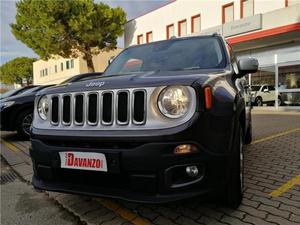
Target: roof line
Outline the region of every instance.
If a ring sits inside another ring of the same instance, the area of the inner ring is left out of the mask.
[[[150,13],[157,10],[170,4],[176,1],[177,0],[169,0],[169,1],[162,5],[157,7],[158,8],[155,8],[147,12],[137,16],[133,18],[128,21],[127,22],[127,23],[138,18]]]

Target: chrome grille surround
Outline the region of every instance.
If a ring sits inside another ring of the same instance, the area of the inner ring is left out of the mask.
[[[121,89],[90,91],[53,94],[46,95],[49,101],[49,112],[48,119],[44,121],[37,114],[37,108],[35,105],[35,115],[33,123],[33,127],[39,129],[68,130],[138,130],[161,129],[175,127],[184,123],[191,119],[196,110],[196,97],[195,90],[191,87],[187,86],[191,100],[188,112],[185,116],[177,119],[170,119],[161,114],[158,108],[157,103],[158,96],[166,86],[159,87],[131,88]],[[144,106],[143,104],[144,114],[143,121],[134,121],[134,100],[135,93],[143,90],[144,94]],[[126,122],[118,121],[118,94],[123,92],[128,93],[127,118]],[[103,121],[102,113],[103,107],[103,95],[107,93],[112,93],[112,107],[111,122],[107,122]],[[97,118],[95,123],[88,121],[88,97],[92,94],[97,94]],[[79,123],[75,121],[75,114],[76,96],[78,96],[83,94],[83,122]],[[62,110],[63,104],[63,97],[70,96],[70,119],[70,123],[63,122],[63,114]],[[52,121],[52,101],[54,97],[59,97],[58,118],[58,122],[56,123]],[[37,97],[35,104],[36,106],[40,97]]]

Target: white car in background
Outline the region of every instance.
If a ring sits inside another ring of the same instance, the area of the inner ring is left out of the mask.
[[[274,85],[271,85],[266,84],[262,85],[252,85],[251,87],[252,103],[253,103],[257,106],[263,106],[263,104],[267,104],[267,105],[271,104],[275,104],[275,100],[277,99],[278,101],[278,105],[281,105],[282,103],[281,96],[279,95],[276,99],[276,94]]]

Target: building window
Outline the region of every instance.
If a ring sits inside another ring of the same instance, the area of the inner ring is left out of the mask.
[[[153,41],[153,35],[152,30],[151,32],[147,32],[146,35],[146,43],[149,43]]]
[[[223,24],[229,22],[233,21],[234,19],[234,4],[233,2],[222,6],[222,22]]]
[[[279,102],[282,103],[277,105],[286,106],[300,106],[300,64],[296,64],[294,65],[279,65],[278,70],[278,88],[280,100]]]
[[[201,17],[199,13],[198,15],[196,15],[192,17],[191,18],[191,33],[196,33],[200,32],[201,28]]]
[[[71,61],[71,68],[74,68],[74,59],[71,59],[70,63]]]
[[[254,14],[254,0],[241,0],[240,5],[241,8],[240,9],[241,18],[250,17],[248,16],[253,16]]]
[[[166,38],[169,39],[173,36],[175,35],[174,30],[174,24],[171,24],[167,26],[166,29]]]
[[[181,36],[185,36],[187,33],[187,21],[185,20],[181,20],[183,21],[179,21],[178,24],[178,34],[179,38]]]
[[[63,63],[61,63],[61,71],[63,71],[64,67],[63,68]]]
[[[43,75],[43,70],[40,70],[40,77],[44,76]]]
[[[66,69],[70,69],[70,61],[68,59],[66,62]]]
[[[57,73],[57,65],[55,65],[55,73]]]
[[[143,44],[143,34],[139,35],[137,37],[137,44]]]

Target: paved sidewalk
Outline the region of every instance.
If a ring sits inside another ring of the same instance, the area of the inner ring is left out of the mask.
[[[261,225],[265,224],[292,225],[300,224],[300,182],[297,178],[300,174],[300,116],[292,115],[269,115],[253,114],[254,143],[245,147],[245,195],[241,206],[236,210],[227,209],[216,204],[201,203],[196,199],[161,205],[139,204],[116,200],[101,198],[93,198],[75,195],[55,193],[48,193],[50,198],[54,199],[85,222],[89,224],[159,224],[163,225],[174,224],[184,224],[188,225],[199,224],[254,224]],[[2,154],[17,173],[30,183],[32,173],[28,150],[30,143],[18,140],[14,134],[2,134]],[[272,195],[276,189],[278,195]]]

